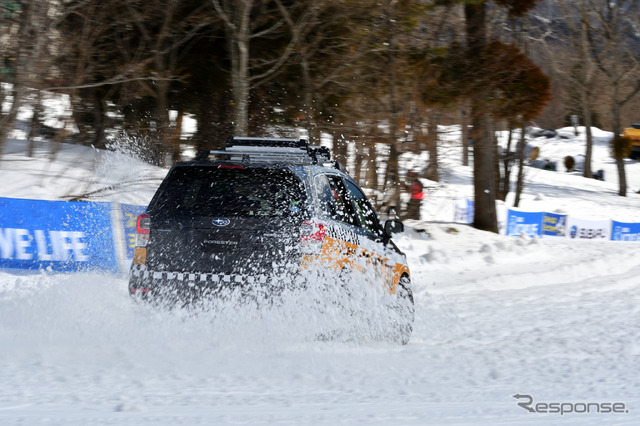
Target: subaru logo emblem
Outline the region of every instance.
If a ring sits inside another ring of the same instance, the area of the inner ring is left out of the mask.
[[[571,238],[575,238],[576,237],[578,233],[578,229],[576,225],[572,226],[570,230],[570,234]]]
[[[229,219],[222,217],[220,218],[216,218],[212,219],[212,223],[213,225],[221,227],[229,225],[230,221]]]

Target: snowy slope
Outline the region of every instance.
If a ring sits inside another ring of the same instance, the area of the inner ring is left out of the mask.
[[[414,336],[406,347],[364,338],[347,341],[320,341],[314,337],[314,321],[332,320],[311,315],[307,305],[294,299],[272,309],[258,310],[252,306],[218,306],[216,310],[192,312],[159,312],[131,303],[122,277],[95,275],[23,275],[0,271],[0,424],[45,424],[68,425],[107,424],[437,424],[639,424],[640,408],[640,243],[527,239],[488,234],[452,222],[454,200],[472,194],[470,168],[459,166],[459,149],[453,142],[441,148],[443,182],[429,187],[429,197],[423,211],[427,233],[409,230],[397,240],[408,256],[413,277],[417,314]],[[135,186],[99,193],[93,199],[145,204],[164,172],[127,159],[68,145],[51,164],[44,154],[27,160],[16,141],[0,161],[1,197],[64,199],[77,191],[79,181],[84,193],[131,181]],[[628,161],[629,197],[618,197],[615,166],[608,156],[605,133],[595,147],[594,170],[605,169],[605,182],[585,179],[576,174],[528,168],[523,207],[532,210],[559,211],[587,218],[639,221],[640,163]],[[583,139],[532,140],[541,146],[541,157],[557,160],[583,151]],[[516,394],[532,396],[536,403],[557,404],[579,411],[589,403],[590,413],[534,414],[517,405]],[[624,413],[596,413],[596,409],[615,402],[624,404]]]
[[[139,205],[147,205],[156,189],[166,174],[166,170],[153,167],[135,158],[131,151],[124,149],[115,152],[98,150],[93,148],[66,144],[54,144],[42,141],[36,142],[33,157],[25,156],[27,141],[13,139],[8,141],[0,162],[0,180],[3,184],[0,193],[1,197],[53,200],[73,200],[110,201]]]

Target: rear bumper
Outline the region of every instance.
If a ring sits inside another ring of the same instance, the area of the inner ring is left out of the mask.
[[[131,296],[138,296],[144,298],[153,298],[190,297],[223,294],[239,291],[244,294],[276,292],[294,284],[297,278],[297,274],[279,275],[275,276],[266,274],[254,275],[238,275],[207,273],[195,273],[156,271],[151,271],[144,265],[137,265],[133,264],[129,272],[129,292]]]

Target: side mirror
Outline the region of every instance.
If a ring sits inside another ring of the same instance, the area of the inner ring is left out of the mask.
[[[384,227],[384,243],[387,244],[393,235],[404,232],[404,227],[403,223],[397,220],[392,219],[386,221]]]

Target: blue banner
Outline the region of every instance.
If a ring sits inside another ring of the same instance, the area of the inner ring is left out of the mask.
[[[105,271],[118,272],[119,268],[111,223],[111,204],[99,202],[71,202],[0,198],[0,268],[45,269],[55,271]]]
[[[640,223],[629,223],[614,221],[612,223],[611,240],[616,241],[640,241]]]
[[[542,212],[525,212],[509,209],[508,211],[507,220],[506,235],[513,236],[518,236],[524,233],[527,237],[540,236],[541,234]]]
[[[455,207],[454,220],[456,222],[468,224],[473,223],[474,215],[474,201],[467,199],[459,199],[456,203]]]
[[[545,237],[551,236],[556,237],[565,237],[566,224],[566,220],[567,216],[563,214],[559,214],[551,213],[544,212],[542,218],[542,236]]]
[[[132,259],[134,255],[134,251],[137,217],[145,211],[146,207],[134,205],[120,204],[121,213],[123,230],[124,230],[124,237],[126,246],[125,249],[125,253],[126,259]]]

